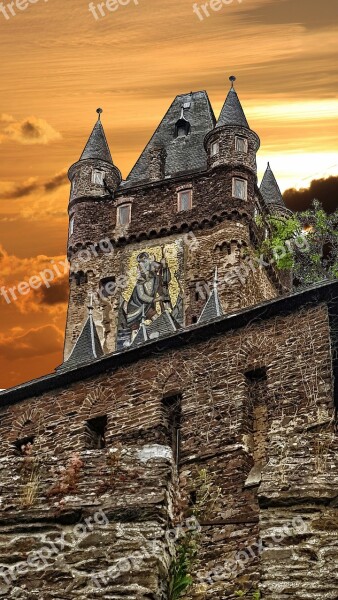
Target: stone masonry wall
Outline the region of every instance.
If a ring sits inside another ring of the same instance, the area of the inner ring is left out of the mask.
[[[165,352],[155,345],[153,355],[129,365],[13,405],[1,407],[0,470],[1,492],[0,519],[0,598],[82,600],[90,598],[167,600],[168,567],[174,547],[166,532],[176,524],[178,503],[187,498],[183,520],[191,514],[201,472],[204,468],[214,494],[201,514],[200,562],[193,574],[194,584],[186,598],[232,600],[241,595],[251,600],[260,591],[263,600],[300,600],[337,599],[337,438],[333,429],[333,400],[332,365],[327,305],[321,305],[253,324],[237,331],[213,337],[208,341]],[[102,511],[110,522],[89,532],[72,546],[61,548],[47,566],[21,568],[13,586],[5,582],[4,573],[24,562],[32,550],[39,550],[48,540],[58,539],[63,532],[66,540],[74,542],[74,526]],[[180,482],[179,486],[163,413],[162,397],[182,394],[181,417]],[[104,448],[87,450],[88,420],[108,416]],[[13,443],[26,443],[34,436],[33,452],[19,457]],[[92,581],[110,569],[110,575],[100,589]],[[265,407],[266,420],[261,419],[258,407]],[[261,541],[267,547],[263,553],[258,551]],[[279,534],[283,525],[287,534]]]

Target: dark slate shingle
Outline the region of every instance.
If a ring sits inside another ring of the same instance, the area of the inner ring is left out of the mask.
[[[215,319],[218,317],[223,316],[224,312],[219,298],[217,286],[215,283],[214,287],[206,303],[198,320],[198,324],[206,323]]]
[[[216,127],[219,127],[227,125],[235,125],[244,127],[249,128],[249,125],[245,116],[243,109],[236,92],[232,87],[228,94],[220,114]]]
[[[207,169],[207,157],[204,147],[204,139],[207,133],[215,127],[215,117],[207,93],[203,91],[187,94],[179,95],[175,99],[130,173],[123,187],[130,187],[140,182],[149,180],[149,168],[151,151],[155,148],[162,148],[166,151],[165,178],[181,173]],[[175,138],[175,126],[182,114],[182,107],[184,103],[190,103],[190,107],[184,110],[184,117],[190,124],[190,132],[187,136]]]
[[[260,187],[260,191],[267,205],[278,205],[285,208],[284,200],[276,179],[272,171],[269,162]]]
[[[62,370],[71,369],[94,360],[103,356],[104,354],[95,325],[91,314],[89,315],[87,320],[71,353],[68,359],[60,366],[58,370]]]
[[[102,124],[100,120],[98,120],[95,125],[86,145],[82,154],[79,160],[92,159],[99,159],[108,162],[112,163],[113,162]]]

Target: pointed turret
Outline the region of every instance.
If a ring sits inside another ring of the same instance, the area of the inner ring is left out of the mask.
[[[121,173],[114,164],[112,158],[101,120],[102,109],[97,109],[98,118],[78,162],[71,166],[68,175],[72,185],[70,197],[70,203],[74,200],[91,197],[113,197],[122,180]]]
[[[245,178],[254,176],[253,184],[256,183],[257,168],[256,161],[256,154],[260,146],[260,140],[256,133],[250,129],[248,122],[237,94],[234,87],[235,76],[230,76],[231,87],[228,93],[217,122],[214,128],[207,135],[205,139],[205,147],[208,157],[208,167],[211,168],[222,166],[230,166],[234,168],[250,170],[250,174]],[[235,183],[232,189],[236,189]],[[233,198],[237,196],[233,192]]]
[[[265,202],[269,208],[275,211],[288,211],[285,205],[282,194],[276,179],[272,170],[268,162],[267,168],[263,177],[260,188],[260,191]]]
[[[65,370],[72,369],[92,361],[104,355],[101,344],[93,318],[92,312],[93,310],[92,299],[88,308],[88,317],[82,330],[68,358],[57,370]]]
[[[237,79],[231,75],[230,80],[232,83],[231,88],[228,94],[222,109],[218,120],[215,128],[227,125],[236,125],[241,127],[245,127],[250,129],[241,104],[237,94],[234,88],[234,81]]]
[[[80,160],[93,159],[101,160],[103,161],[112,163],[113,162],[101,120],[102,109],[96,109],[99,116],[80,158]]]
[[[198,320],[198,324],[206,323],[215,319],[223,315],[224,313],[220,300],[218,292],[218,272],[216,267],[213,284],[213,289],[206,303]]]

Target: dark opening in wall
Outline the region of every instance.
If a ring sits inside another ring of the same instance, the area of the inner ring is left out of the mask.
[[[175,138],[182,137],[189,135],[191,128],[190,124],[185,118],[181,118],[176,122],[175,127]]]
[[[103,297],[107,298],[115,294],[116,290],[116,280],[115,276],[110,276],[101,279],[99,285],[99,289],[101,297]]]
[[[189,495],[189,505],[191,506],[195,506],[197,502],[197,492],[196,490],[192,490]]]
[[[267,444],[269,424],[268,421],[268,402],[267,372],[265,367],[262,367],[245,373],[246,380],[248,388],[248,404],[246,417],[248,422],[248,432],[251,438],[251,448],[255,464],[264,465],[267,461],[267,453],[268,449]]]
[[[251,371],[246,372],[245,375],[248,381],[252,383],[254,382],[261,381],[266,381],[267,379],[267,372],[265,367],[261,367]]]
[[[179,393],[173,395],[165,396],[162,400],[163,415],[164,419],[164,424],[167,436],[167,443],[172,448],[174,459],[178,465],[179,464],[181,437],[181,413],[182,395]]]
[[[85,447],[88,449],[101,449],[105,448],[106,444],[107,415],[94,418],[87,421],[85,425]]]
[[[14,444],[15,451],[17,455],[28,456],[31,452],[34,442],[34,436],[29,436],[21,439],[18,439]]]
[[[191,322],[193,323],[191,324],[196,324],[198,320],[198,317],[196,316],[192,316]]]

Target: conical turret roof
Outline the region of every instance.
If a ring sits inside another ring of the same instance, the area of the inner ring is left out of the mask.
[[[223,315],[224,313],[220,300],[218,293],[218,277],[217,270],[216,268],[213,285],[213,289],[206,303],[198,320],[198,324],[206,323],[219,317]]]
[[[286,208],[284,202],[283,197],[275,177],[269,163],[268,162],[267,168],[263,177],[260,188],[260,191],[267,205],[277,205]]]
[[[224,104],[215,128],[230,125],[235,125],[250,128],[246,118],[241,104],[237,94],[233,86],[232,85]]]
[[[58,370],[66,370],[75,368],[83,364],[88,363],[104,355],[101,344],[92,315],[91,311],[90,311],[86,322],[77,340],[69,357]]]
[[[80,160],[91,159],[97,159],[108,162],[113,163],[112,158],[107,141],[100,117],[99,118],[94,127],[80,158]]]

